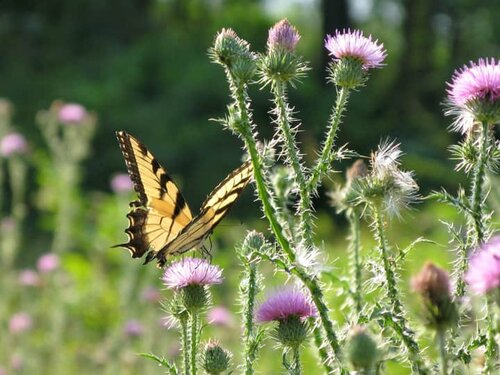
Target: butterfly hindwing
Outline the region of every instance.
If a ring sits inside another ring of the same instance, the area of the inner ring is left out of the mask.
[[[120,131],[117,136],[127,167],[130,176],[132,180],[139,199],[131,203],[132,209],[127,216],[129,220],[129,227],[125,230],[129,237],[128,243],[121,245],[129,249],[134,257],[140,257],[149,250],[157,251],[173,240],[192,220],[192,214],[185,200],[179,190],[166,171],[144,145],[126,132]]]
[[[215,188],[208,196],[201,208],[200,214],[191,221],[179,234],[175,239],[162,249],[155,255],[160,266],[164,264],[168,256],[182,253],[202,243],[212,232],[215,227],[223,218],[252,178],[253,172],[251,161],[247,161],[242,165],[231,173],[220,183]]]

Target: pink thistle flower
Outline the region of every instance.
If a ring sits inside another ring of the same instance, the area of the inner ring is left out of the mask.
[[[119,194],[122,193],[127,193],[133,190],[135,188],[134,187],[133,183],[128,174],[120,173],[122,174],[117,174],[112,178],[110,183],[112,191]]]
[[[156,303],[160,301],[161,300],[161,296],[160,289],[159,291],[156,287],[150,286],[148,286],[142,291],[141,296],[142,300],[148,302],[152,303]]]
[[[37,272],[33,270],[27,269],[21,271],[18,278],[19,284],[26,286],[30,286],[35,287],[40,286],[40,278]]]
[[[55,254],[51,253],[46,253],[39,258],[37,262],[37,267],[40,273],[48,273],[52,272],[58,268],[60,263],[59,257]]]
[[[500,100],[500,60],[496,61],[494,58],[488,59],[480,58],[477,63],[471,61],[468,66],[464,66],[463,68],[455,71],[453,75],[451,83],[447,83],[448,87],[447,93],[449,101],[454,105],[460,107],[467,105],[471,101],[476,99],[495,102]]]
[[[29,314],[24,312],[19,312],[21,313],[17,313],[12,316],[9,322],[9,330],[11,334],[19,334],[27,331],[31,329],[33,324],[32,318]]]
[[[293,289],[284,289],[277,292],[260,305],[256,313],[256,320],[259,322],[263,322],[278,321],[286,319],[292,316],[303,318],[311,317],[317,315],[317,311],[315,307],[307,297],[300,291]]]
[[[216,306],[208,310],[207,315],[207,319],[208,323],[217,326],[230,326],[233,322],[233,317],[230,311],[226,308],[222,306]]]
[[[289,23],[285,18],[277,23],[270,29],[269,29],[267,45],[270,50],[277,48],[282,48],[291,52],[294,51],[297,44],[300,39],[300,35],[294,26]]]
[[[142,336],[144,332],[144,330],[143,326],[139,321],[135,320],[130,320],[125,324],[124,328],[124,332],[126,336],[132,338]]]
[[[500,236],[496,236],[480,247],[476,254],[472,256],[469,262],[469,268],[464,277],[466,281],[474,292],[478,294],[484,294],[493,289],[500,287]]]
[[[85,120],[87,116],[87,112],[85,108],[81,105],[76,103],[69,103],[62,105],[59,109],[58,114],[58,118],[61,123],[72,124],[77,124],[81,123]]]
[[[165,285],[170,288],[176,290],[181,289],[189,285],[198,285],[202,286],[222,283],[222,270],[217,266],[209,264],[205,259],[185,258],[167,268],[162,278]]]
[[[364,69],[367,69],[381,67],[386,55],[386,51],[383,46],[383,44],[378,44],[378,40],[373,41],[371,36],[365,37],[361,31],[357,30],[352,31],[349,29],[341,32],[337,30],[334,36],[327,35],[325,42],[325,46],[331,55],[336,59],[348,58],[349,57],[359,59],[362,63]]]
[[[0,152],[4,157],[8,157],[15,154],[25,154],[28,149],[26,140],[22,134],[18,133],[11,133],[3,137],[0,143]]]

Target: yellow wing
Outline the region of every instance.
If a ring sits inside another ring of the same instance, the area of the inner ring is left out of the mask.
[[[199,245],[211,234],[213,229],[223,218],[238,198],[253,176],[252,162],[248,161],[242,165],[227,176],[208,196],[201,208],[200,214],[196,217],[168,244],[154,255],[157,260],[160,267],[164,265],[168,256],[183,253]]]
[[[175,238],[192,220],[192,214],[180,191],[164,169],[142,143],[124,131],[120,131],[116,133],[121,150],[124,156],[128,171],[139,199],[130,203],[132,210],[128,213],[129,227],[125,230],[130,240],[126,243],[118,245],[130,249],[133,258],[140,257],[149,250],[155,252],[163,248]]]

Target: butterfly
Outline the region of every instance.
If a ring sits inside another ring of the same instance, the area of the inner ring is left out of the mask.
[[[202,205],[199,214],[194,218],[189,207],[181,193],[166,171],[158,162],[151,152],[139,141],[125,131],[117,131],[116,135],[130,176],[139,199],[130,203],[131,210],[127,215],[130,224],[125,231],[128,236],[128,242],[114,246],[125,247],[130,251],[133,258],[140,258],[147,252],[144,264],[156,259],[158,267],[163,267],[170,256],[181,254],[201,245],[210,235],[218,223],[222,220],[253,176],[252,162],[247,161],[228,175],[222,182],[218,184],[208,196]]]

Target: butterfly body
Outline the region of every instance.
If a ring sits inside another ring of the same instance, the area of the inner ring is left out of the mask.
[[[188,205],[179,190],[166,171],[144,145],[123,130],[116,133],[131,178],[139,199],[130,203],[131,210],[128,214],[129,226],[125,231],[130,239],[127,243],[117,245],[129,249],[134,258],[141,257],[147,252],[145,264],[156,258],[159,267],[163,266],[169,256],[183,253],[201,245],[210,235],[215,227],[226,214],[249,182],[253,174],[251,162],[246,162],[227,176],[208,196],[203,204],[199,214],[194,218]]]

